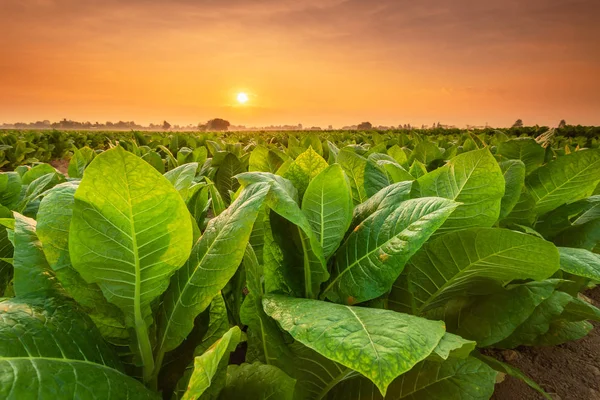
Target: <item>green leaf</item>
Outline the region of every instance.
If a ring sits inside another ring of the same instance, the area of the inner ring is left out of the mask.
[[[564,311],[561,315],[561,318],[564,318],[572,322],[587,320],[600,321],[600,309],[591,304],[591,300],[580,294],[579,297],[571,297],[569,303],[564,307]]]
[[[180,195],[167,179],[140,158],[118,147],[98,155],[88,167],[76,193],[69,237],[69,249],[72,265],[88,283],[98,283],[108,301],[122,309],[126,316],[128,325],[135,328],[139,350],[145,369],[145,378],[149,379],[153,364],[145,317],[150,313],[150,304],[167,289],[170,277],[188,258],[192,242],[192,228],[189,213]]]
[[[368,217],[378,211],[384,209],[392,209],[397,207],[400,203],[409,199],[412,185],[412,182],[398,182],[390,185],[382,189],[363,203],[355,207],[354,212],[353,219],[350,227],[353,229],[361,223]]]
[[[446,360],[451,357],[464,359],[468,357],[475,348],[477,344],[475,341],[465,339],[457,335],[447,332],[440,341],[429,359],[434,360]]]
[[[559,247],[558,249],[560,254],[560,266],[561,270],[570,274],[581,277],[587,278],[594,281],[600,282],[600,256],[587,250],[574,248]]]
[[[271,399],[284,400],[292,400],[296,381],[274,366],[257,363],[249,364],[245,363],[241,365],[229,365],[227,372],[227,382],[221,393],[219,398],[226,399],[263,400]]]
[[[528,226],[532,226],[536,216],[534,211],[535,205],[535,201],[525,186],[523,189],[517,202],[511,211],[499,224],[503,227],[511,225],[509,224],[514,224]]]
[[[250,154],[249,165],[248,171],[260,171],[265,172],[276,173],[279,168],[283,163],[284,160],[274,151],[269,149],[265,146],[259,145],[254,148]]]
[[[477,354],[476,357],[483,362],[492,368],[496,371],[503,373],[521,380],[533,389],[540,393],[543,397],[549,400],[554,399],[548,394],[534,381],[518,369],[506,363],[504,363],[494,358],[480,354]]]
[[[74,304],[58,298],[49,297],[45,298],[13,299],[1,302],[2,312],[0,316],[0,374],[3,378],[0,388],[0,397],[7,399],[62,399],[85,398],[120,399],[124,397],[131,399],[157,399],[157,396],[144,387],[141,383],[121,372],[122,367],[117,357],[104,341],[92,322],[82,313],[77,312]]]
[[[211,304],[209,310],[198,317],[195,322],[195,329],[200,325],[201,335],[194,330],[188,337],[184,345],[180,346],[176,351],[169,353],[161,370],[161,377],[164,376],[164,371],[169,371],[168,377],[179,378],[174,389],[173,398],[181,399],[186,391],[194,369],[193,357],[201,356],[203,354],[229,331],[230,327],[225,302],[222,295],[216,295]],[[220,383],[223,373],[219,372],[214,380]],[[159,388],[163,384],[163,388],[168,387],[168,382],[164,381],[159,383]],[[188,360],[191,355],[192,357],[185,369],[181,368]],[[197,345],[190,355],[190,346]],[[224,359],[220,362],[227,364],[228,359]],[[204,394],[209,397],[209,392]],[[208,320],[204,320],[206,315]]]
[[[328,259],[338,247],[346,232],[351,222],[353,206],[350,187],[342,169],[337,163],[326,168],[310,182],[303,198],[302,209],[315,235],[323,250],[323,258]]]
[[[240,330],[237,326],[232,328],[218,340],[203,354],[195,358],[194,363],[194,369],[188,384],[187,389],[182,398],[184,400],[194,400],[198,398],[203,394],[205,390],[209,388],[220,364],[222,359],[230,352],[235,349],[240,340],[241,334]]]
[[[478,228],[449,233],[425,244],[421,250],[413,257],[403,273],[394,285],[388,301],[391,308],[403,312],[417,314],[442,305],[451,298],[472,293],[485,294],[490,284],[506,282],[517,279],[526,279],[543,280],[553,275],[559,268],[559,253],[553,244],[530,235],[504,229]]]
[[[21,196],[22,184],[21,176],[16,172],[6,172],[0,174],[0,178],[4,181],[5,185],[3,184],[0,191],[0,203],[7,208],[12,210],[16,207],[19,202]]]
[[[581,321],[573,322],[563,319],[559,319],[551,323],[547,333],[537,338],[534,345],[537,346],[556,346],[568,342],[578,340],[588,335],[594,327],[592,324],[586,321]]]
[[[22,177],[22,185],[29,185],[35,180],[46,174],[53,174],[57,172],[55,168],[48,164],[40,164],[33,167],[26,172]]]
[[[427,174],[427,170],[425,165],[416,159],[411,165],[409,169],[409,174],[415,178],[416,179],[418,179]]]
[[[190,188],[192,184],[198,168],[198,163],[187,163],[169,171],[166,173],[164,175],[180,194],[185,201],[188,197],[188,193]]]
[[[426,360],[418,364],[412,369],[399,377],[390,384],[385,399],[394,400],[406,399],[415,400],[423,399],[434,400],[450,400],[454,399],[487,400],[493,393],[497,373],[478,359],[470,357],[464,360],[458,359],[450,359],[441,363]],[[363,377],[357,377],[345,381],[334,387],[327,400],[384,400],[372,383]]]
[[[408,162],[412,163],[413,161],[417,160],[424,164],[424,165],[428,165],[435,160],[442,159],[443,155],[438,146],[434,143],[425,140],[416,144],[410,157]]]
[[[459,155],[450,160],[446,165],[431,172],[419,178],[413,185],[413,197],[427,197],[434,196],[447,198],[462,203],[440,229],[438,233],[444,233],[452,230],[476,227],[490,227],[495,223],[499,216],[505,184],[501,169],[488,149],[484,148]]]
[[[514,348],[522,345],[526,345],[530,346],[535,345],[541,335],[545,335],[548,332],[553,321],[563,313],[566,305],[570,303],[573,298],[566,293],[559,291],[555,291],[532,311],[527,319],[518,326],[511,335],[500,342],[495,344],[495,347],[504,348]]]
[[[456,208],[457,204],[453,201],[439,198],[422,198],[404,201],[393,211],[384,209],[373,214],[359,225],[337,251],[330,281],[324,291],[324,295],[333,301],[348,304],[353,304],[373,299],[389,291],[408,261],[437,229],[443,224]]]
[[[194,318],[209,306],[212,300],[234,275],[243,257],[255,219],[269,190],[269,185],[262,183],[247,186],[233,204],[217,217],[210,221],[203,235],[193,248],[190,257],[183,267],[176,272],[164,297],[159,312],[158,335],[158,355],[176,348],[192,330]]]
[[[236,175],[245,171],[243,164],[238,159],[234,154],[228,153],[218,168],[215,180],[215,185],[226,204],[230,204],[231,200],[229,192],[235,192],[239,186],[238,181],[233,177]]]
[[[69,177],[74,178],[82,178],[86,167],[92,161],[96,154],[92,149],[86,146],[80,149],[75,148],[74,151],[73,157],[70,159],[68,167],[68,173]]]
[[[479,347],[485,347],[490,346],[507,338],[523,323],[527,320],[538,306],[551,296],[558,281],[549,281],[535,282],[511,286],[489,295],[469,297],[466,301],[466,305],[464,299],[458,299],[447,303],[441,308],[428,313],[427,317],[433,319],[443,319],[447,330],[468,339],[476,341]]]
[[[155,151],[150,151],[144,155],[143,154],[142,159],[147,162],[153,167],[160,173],[163,174],[165,171],[165,165],[164,161],[159,154]]]
[[[593,223],[600,220],[600,196],[596,195],[570,204],[563,205],[553,211],[539,218],[536,222],[535,228],[547,238],[552,239],[562,232],[572,228],[571,233],[578,227],[582,227],[589,223]]]
[[[284,257],[283,250],[280,246],[284,240],[288,249],[296,244],[287,237],[283,237],[281,234],[292,235],[292,239],[296,233],[289,230],[285,232],[274,232],[265,234],[265,243],[269,242],[267,251],[269,252],[267,259],[280,266],[278,273],[281,277],[285,276],[289,283],[296,287],[296,294],[311,298],[316,297],[319,291],[320,285],[328,279],[329,275],[326,268],[321,246],[306,216],[298,206],[296,199],[296,190],[289,180],[268,173],[245,173],[237,176],[243,186],[253,182],[268,182],[271,186],[267,200],[267,205],[277,214],[293,224],[299,236],[300,256],[301,260],[299,265],[293,262],[283,264],[279,263]],[[290,224],[281,223],[276,216],[271,216],[271,226],[278,226],[282,228],[290,228]],[[277,239],[280,243],[276,243]]]
[[[302,197],[312,179],[314,178],[328,166],[327,162],[316,152],[315,152],[312,147],[300,154],[290,166],[284,175],[285,178],[290,180],[298,190],[300,197]]]
[[[282,328],[291,334],[298,341],[328,358],[361,373],[375,383],[380,391],[384,395],[389,384],[399,375],[409,370],[416,364],[431,354],[445,333],[442,323],[385,310],[351,307],[314,300],[291,298],[279,295],[266,295],[262,302],[266,313],[279,322]]]
[[[38,292],[60,290],[60,285],[57,281],[54,273],[48,264],[44,255],[41,244],[36,234],[36,221],[15,212],[14,243],[14,254],[13,258],[14,272],[14,291],[17,296],[22,296]]]
[[[537,143],[534,139],[526,137],[527,138],[518,138],[509,140],[504,142],[499,145],[497,154],[501,156],[503,159],[514,160],[519,160],[525,165],[526,175],[528,175],[544,163],[545,153],[544,148]]]
[[[393,146],[387,150],[387,154],[393,157],[400,165],[404,167],[408,167],[408,158],[402,148],[397,145]]]
[[[113,304],[108,302],[97,284],[87,283],[71,265],[68,246],[69,230],[72,216],[75,192],[78,186],[78,182],[68,182],[56,186],[47,192],[40,204],[36,230],[46,259],[66,293],[78,302],[92,319],[103,335],[108,338],[129,338],[125,327],[123,314],[119,308]]]
[[[542,215],[564,204],[571,203],[591,195],[596,186],[600,180],[600,149],[592,149],[579,151],[560,157],[540,168],[526,178],[526,185],[535,202],[535,214]]]
[[[518,202],[524,186],[525,174],[525,166],[520,160],[512,160],[499,163],[502,170],[505,182],[505,191],[501,203],[501,209],[499,218],[502,219],[508,216],[512,211]]]
[[[224,201],[221,195],[215,185],[207,178],[205,178],[208,184],[211,201],[212,210],[214,215],[217,216],[221,214],[226,208]]]
[[[355,204],[359,204],[364,202],[371,196],[390,184],[386,172],[373,161],[355,153],[351,148],[346,147],[340,150],[337,160],[342,167],[349,178],[352,189],[352,194]]]

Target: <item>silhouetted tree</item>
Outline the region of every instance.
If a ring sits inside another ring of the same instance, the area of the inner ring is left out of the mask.
[[[523,121],[521,119],[517,119],[513,125],[511,126],[514,128],[518,128],[523,127]]]
[[[162,129],[165,130],[169,130],[171,128],[171,124],[169,123],[165,120],[162,125]]]
[[[566,122],[563,118],[559,123],[558,128],[565,128],[566,126]]]
[[[220,118],[216,118],[207,122],[207,130],[212,131],[224,131],[228,130],[229,126],[231,125],[230,122]]]
[[[357,127],[358,130],[368,130],[372,129],[372,124],[369,122],[361,122]]]

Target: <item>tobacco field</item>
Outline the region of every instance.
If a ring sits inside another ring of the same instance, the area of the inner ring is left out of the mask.
[[[270,399],[285,400],[442,399],[489,400],[500,377],[507,375],[522,379],[543,397],[552,398],[534,380],[510,365],[488,355],[487,350],[558,345],[585,337],[600,318],[600,312],[583,293],[600,282],[600,141],[596,132],[545,130],[473,131],[192,133],[9,131],[0,134],[0,271],[0,399]],[[54,167],[55,160],[66,160],[62,172]]]

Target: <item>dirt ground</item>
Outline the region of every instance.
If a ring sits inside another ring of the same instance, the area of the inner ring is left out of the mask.
[[[496,357],[520,369],[534,380],[556,400],[600,400],[600,324],[595,324],[595,329],[586,337],[578,341],[568,343],[554,347],[530,348],[518,348],[514,351],[504,351],[496,353]],[[497,400],[533,400],[544,399],[541,395],[519,380],[508,376],[503,382],[496,385],[496,390],[492,399]],[[600,286],[585,294],[596,302],[596,306],[600,306]]]
[[[65,175],[67,175],[68,168],[69,162],[68,160],[61,159],[59,160],[54,160],[49,163],[60,172]]]

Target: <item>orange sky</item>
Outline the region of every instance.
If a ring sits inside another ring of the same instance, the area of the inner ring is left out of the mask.
[[[253,0],[96,0],[0,0],[0,122],[71,119],[82,121],[133,120],[139,123],[167,121],[180,124],[199,123],[218,116],[244,125],[297,124],[341,127],[366,120],[382,125],[447,123],[460,125],[473,124],[510,125],[519,117],[527,124],[557,124],[562,117],[572,124],[600,124],[600,0],[516,0],[496,1],[462,0]],[[235,95],[242,90],[248,93],[251,99],[243,108],[235,104]]]

